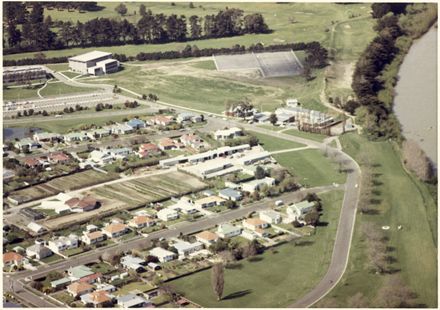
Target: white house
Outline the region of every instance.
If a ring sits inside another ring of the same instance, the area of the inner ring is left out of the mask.
[[[89,160],[100,165],[105,165],[111,163],[113,160],[113,158],[108,151],[104,151],[94,150],[89,155]]]
[[[135,257],[131,255],[125,255],[127,256],[123,256],[120,261],[121,264],[124,268],[133,270],[138,271],[144,270],[146,263],[146,261],[138,257]]]
[[[197,200],[195,201],[195,205],[201,208],[206,208],[211,207],[224,205],[226,201],[226,200],[217,196],[208,196],[210,197],[205,197]]]
[[[223,140],[235,138],[243,135],[243,130],[237,127],[232,127],[232,128],[221,130],[219,130],[215,131],[214,135],[214,139],[217,140]]]
[[[39,234],[43,233],[46,229],[40,225],[34,222],[30,222],[27,226],[28,229],[37,234]]]
[[[157,212],[156,216],[161,220],[164,221],[171,221],[179,218],[179,215],[177,211],[172,209],[166,208],[163,209]]]
[[[249,218],[244,220],[243,220],[242,224],[244,228],[251,229],[249,230],[255,231],[259,229],[264,229],[268,227],[269,225],[267,222],[257,218]]]
[[[159,247],[156,247],[149,251],[149,254],[158,258],[159,261],[163,263],[166,262],[170,261],[176,258],[176,254],[172,252]]]
[[[139,229],[146,227],[150,227],[154,225],[155,225],[155,221],[151,218],[148,216],[142,215],[138,215],[134,217],[133,218],[133,219],[129,221],[128,225],[131,227]]]
[[[270,187],[274,185],[275,185],[275,180],[274,178],[266,177],[262,179],[256,179],[248,182],[242,183],[242,190],[247,192],[252,193],[259,190],[259,189],[265,185],[269,186]]]
[[[277,224],[281,223],[282,219],[282,217],[280,213],[272,210],[264,210],[266,211],[261,211],[259,214],[260,219],[271,224]]]
[[[76,142],[89,140],[89,138],[85,132],[73,132],[71,133],[65,134],[63,138],[65,142]]]
[[[208,231],[204,231],[195,235],[197,241],[198,241],[206,245],[207,246],[209,246],[215,243],[219,238],[219,236],[215,233]]]
[[[304,215],[311,211],[314,207],[315,206],[315,202],[310,202],[306,200],[298,203],[294,203],[293,205],[288,206],[286,211],[289,218],[295,220],[302,219]]]
[[[198,241],[193,243],[185,242],[187,241],[178,240],[177,242],[172,245],[177,249],[180,258],[181,258],[185,257],[192,253],[200,250],[204,248],[202,243]]]
[[[35,244],[31,246],[26,249],[26,255],[31,258],[42,259],[46,257],[50,256],[53,254],[51,250],[42,244],[37,241],[35,241]]]
[[[127,147],[123,147],[125,148],[118,148],[108,149],[107,151],[110,155],[112,157],[115,159],[124,159],[128,157],[132,152],[132,149]]]
[[[94,231],[92,232],[83,232],[82,241],[87,244],[89,245],[97,243],[102,241],[105,240],[106,237],[102,232],[98,231]]]
[[[231,238],[235,236],[239,236],[241,233],[241,228],[240,228],[228,223],[223,223],[218,226],[216,234],[220,236],[222,238]]]
[[[61,236],[54,240],[50,240],[48,243],[48,248],[54,252],[55,253],[59,253],[66,250],[76,248],[78,247],[78,241],[79,237],[74,234],[70,234],[69,236]]]
[[[110,238],[116,238],[121,236],[127,232],[128,230],[127,226],[125,224],[117,223],[112,223],[103,228],[102,232]]]

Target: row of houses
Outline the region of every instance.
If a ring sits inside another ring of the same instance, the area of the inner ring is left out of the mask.
[[[21,164],[26,167],[31,168],[43,167],[44,168],[50,166],[54,164],[66,164],[71,161],[71,158],[66,154],[62,152],[53,152],[48,154],[39,156],[30,157],[26,157],[20,160]]]

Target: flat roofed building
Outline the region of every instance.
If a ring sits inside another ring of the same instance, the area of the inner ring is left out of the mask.
[[[118,71],[119,63],[117,60],[112,59],[112,54],[107,52],[97,51],[93,51],[88,53],[82,54],[68,59],[69,63],[69,68],[73,71],[78,72],[82,74],[87,74],[98,75],[110,73]]]

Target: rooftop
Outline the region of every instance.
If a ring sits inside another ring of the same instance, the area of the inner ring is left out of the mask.
[[[69,60],[84,62],[96,60],[96,59],[107,56],[111,56],[113,54],[111,53],[99,51],[93,51],[91,52],[90,52],[73,57],[69,58]]]

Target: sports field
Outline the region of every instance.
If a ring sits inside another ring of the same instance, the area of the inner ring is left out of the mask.
[[[218,55],[213,57],[218,71],[239,70],[258,70],[262,76],[266,78],[271,77],[279,77],[300,75],[302,72],[303,66],[293,51],[289,51],[287,52],[257,53],[251,53],[240,55]]]

